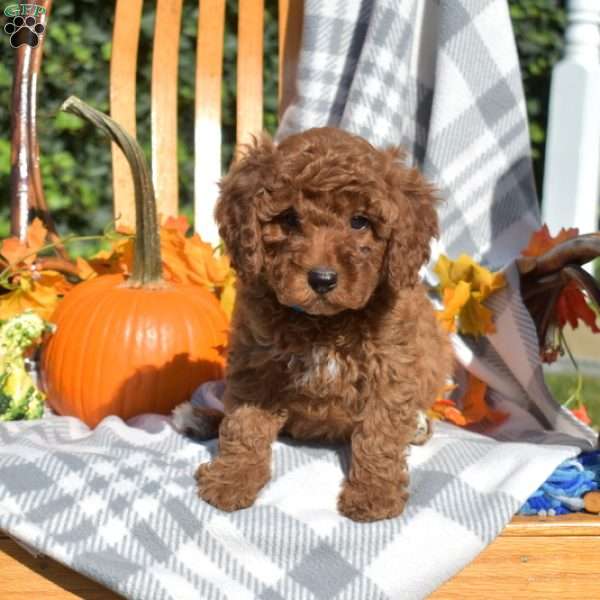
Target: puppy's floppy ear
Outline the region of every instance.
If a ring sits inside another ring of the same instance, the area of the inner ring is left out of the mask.
[[[219,232],[231,257],[232,265],[241,279],[246,281],[258,275],[262,267],[263,255],[260,225],[257,214],[258,205],[270,196],[275,175],[275,159],[276,151],[272,140],[264,133],[260,138],[254,138],[252,143],[245,147],[242,157],[233,164],[228,173],[220,182],[220,196],[215,209],[215,218],[219,227]]]
[[[396,289],[412,287],[419,281],[418,273],[420,269],[430,258],[430,241],[439,235],[438,219],[436,209],[437,200],[434,188],[428,184],[417,169],[408,167],[403,164],[403,154],[398,148],[386,150],[387,167],[385,178],[390,201],[396,210],[392,211],[395,217],[390,224],[392,230],[387,252],[387,275],[389,284]]]

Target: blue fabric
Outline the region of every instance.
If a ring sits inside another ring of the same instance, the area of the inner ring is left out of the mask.
[[[597,490],[600,485],[600,450],[583,453],[576,458],[564,461],[540,487],[532,494],[520,509],[519,514],[526,515],[559,515],[583,510],[583,496],[590,491]]]

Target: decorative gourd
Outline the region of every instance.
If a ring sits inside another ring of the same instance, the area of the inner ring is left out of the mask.
[[[49,339],[42,350],[41,375],[48,402],[59,414],[78,417],[92,427],[109,415],[117,415],[124,419],[146,412],[168,413],[174,406],[189,399],[192,392],[201,382],[222,377],[228,322],[215,297],[205,288],[170,284],[163,280],[154,191],[145,159],[137,142],[110,118],[71,96],[61,108],[89,121],[112,138],[123,151],[131,167],[134,181],[136,213],[136,234],[133,274],[128,278],[118,275],[106,275],[81,283],[66,295],[50,320],[56,325],[56,332]]]

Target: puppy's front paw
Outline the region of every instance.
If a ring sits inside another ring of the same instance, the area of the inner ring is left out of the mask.
[[[194,474],[198,484],[198,495],[208,503],[224,511],[230,512],[248,507],[253,504],[262,485],[256,485],[256,479],[253,483],[248,483],[245,475],[239,473],[237,477],[232,477],[231,470],[222,468],[219,463],[202,463]]]
[[[354,481],[346,480],[338,499],[338,510],[347,517],[355,521],[369,522],[399,516],[402,512],[408,498],[407,489],[398,489],[384,490]]]

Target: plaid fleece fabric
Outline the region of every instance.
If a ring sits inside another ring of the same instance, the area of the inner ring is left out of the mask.
[[[505,269],[509,286],[494,295],[488,305],[493,309],[498,333],[479,340],[455,337],[454,342],[459,362],[489,385],[494,396],[505,398],[533,414],[543,428],[595,441],[595,434],[555,402],[544,382],[535,327],[520,295],[518,274],[512,262],[541,225],[531,163],[527,116],[516,48],[506,0],[404,0],[332,1],[306,0],[303,36],[294,100],[283,116],[278,138],[311,127],[333,125],[363,136],[377,147],[402,146],[410,163],[417,165],[440,192],[441,241],[434,246],[432,264],[442,252],[454,259],[465,252],[492,269]],[[434,281],[430,270],[425,279]]]
[[[111,416],[92,431],[75,418],[53,417],[36,422],[0,424],[0,529],[128,598],[143,600],[379,600],[425,598],[447,578],[460,570],[494,539],[528,496],[549,475],[557,464],[577,453],[577,448],[501,442],[437,422],[434,436],[427,445],[410,449],[411,498],[402,517],[370,524],[355,523],[337,513],[336,500],[349,459],[348,448],[302,444],[283,439],[274,444],[273,478],[251,508],[229,514],[218,510],[198,499],[192,472],[199,463],[209,460],[217,450],[217,442],[194,443],[174,431],[167,418],[149,414],[128,424]]]

